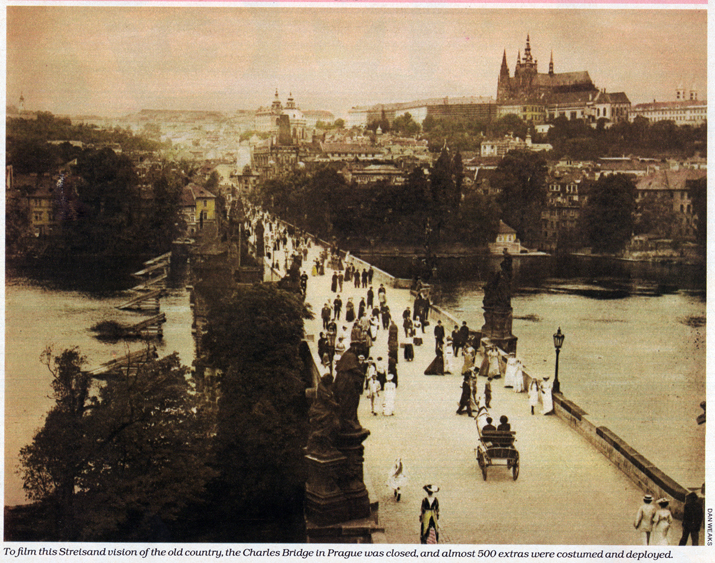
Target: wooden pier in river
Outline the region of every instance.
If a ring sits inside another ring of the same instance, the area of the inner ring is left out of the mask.
[[[126,310],[135,310],[148,312],[159,313],[160,304],[159,299],[163,294],[165,287],[165,281],[168,277],[170,265],[171,253],[169,252],[147,261],[143,263],[146,268],[131,274],[142,282],[130,290],[139,294],[137,296],[116,307],[119,309]]]
[[[117,306],[116,309],[127,310],[134,310],[158,313],[160,308],[160,298],[165,291],[162,289],[156,289],[146,293],[141,293],[128,301]]]
[[[136,374],[139,368],[143,365],[158,358],[156,347],[152,346],[133,352],[129,352],[123,356],[104,363],[90,371],[88,373],[98,379],[109,379],[124,374],[132,376]]]

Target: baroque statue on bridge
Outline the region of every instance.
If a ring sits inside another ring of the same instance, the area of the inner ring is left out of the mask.
[[[339,407],[339,414],[342,432],[358,432],[362,430],[357,414],[360,398],[365,380],[364,371],[355,348],[351,346],[340,359],[337,363],[336,368],[337,373],[333,387]]]
[[[500,270],[493,273],[490,279],[484,287],[483,307],[487,308],[511,308],[512,279],[513,275],[512,268],[512,263],[513,259],[506,249],[503,250],[504,258],[501,263]]]
[[[317,388],[316,396],[312,403],[308,413],[310,428],[310,432],[306,449],[309,454],[328,457],[340,453],[335,446],[336,437],[340,429],[339,406],[333,390],[333,376],[329,373],[322,376]]]

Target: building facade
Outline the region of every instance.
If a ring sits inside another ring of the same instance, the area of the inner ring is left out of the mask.
[[[703,100],[697,100],[697,91],[691,91],[689,97],[686,97],[685,91],[679,88],[676,92],[676,100],[674,101],[645,103],[636,105],[632,107],[628,115],[628,120],[633,121],[640,116],[647,119],[651,122],[666,121],[672,121],[677,125],[688,125],[697,126],[706,123],[707,119],[707,102]]]

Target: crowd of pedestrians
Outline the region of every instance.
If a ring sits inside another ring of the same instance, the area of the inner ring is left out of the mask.
[[[312,305],[321,322],[322,330],[316,346],[324,372],[334,373],[336,364],[347,349],[358,350],[364,373],[363,393],[374,418],[399,416],[398,367],[400,361],[415,362],[417,347],[434,348],[434,358],[427,366],[409,372],[435,376],[453,375],[461,377],[460,394],[456,403],[456,414],[476,417],[479,404],[496,411],[498,415],[490,416],[482,430],[512,431],[512,424],[495,398],[493,385],[518,393],[525,393],[528,398],[528,413],[554,415],[553,383],[548,375],[541,378],[527,377],[522,363],[515,353],[505,354],[489,341],[471,330],[465,321],[445,327],[441,318],[430,318],[431,305],[427,287],[418,282],[416,294],[408,307],[391,310],[390,289],[369,265],[333,248],[323,248],[299,233],[290,234],[280,223],[263,216],[265,226],[264,243],[271,265],[287,274],[292,261],[300,260],[300,287],[305,296],[311,278],[325,277],[329,293],[319,293],[321,301]],[[656,501],[647,494],[634,524],[644,543],[651,545],[668,545],[672,517],[665,497]],[[420,542],[437,543],[440,537],[438,485],[424,485],[426,495],[420,506]],[[689,537],[693,545],[698,545],[703,509],[697,494],[691,492],[686,501],[680,545],[685,545]],[[396,503],[401,500],[409,483],[404,461],[399,457],[388,473],[386,484],[391,490]]]

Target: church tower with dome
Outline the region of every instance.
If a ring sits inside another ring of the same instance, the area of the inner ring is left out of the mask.
[[[281,122],[285,128],[285,118],[281,119],[281,116],[286,116],[289,120],[290,133],[293,139],[304,139],[306,136],[306,120],[304,114],[296,104],[291,92],[284,107],[280,100],[278,90],[276,90],[274,99],[270,107],[262,107],[257,110],[255,116],[255,130],[262,132],[278,133]]]

